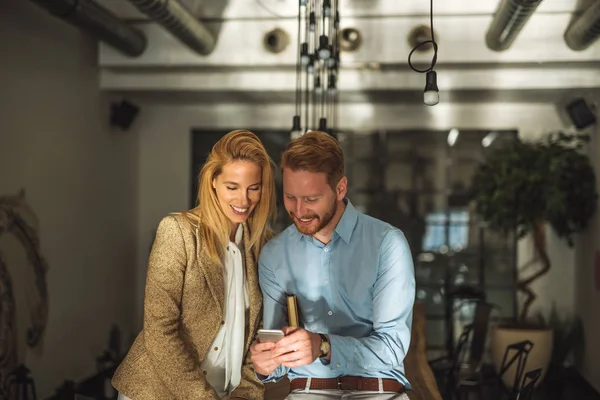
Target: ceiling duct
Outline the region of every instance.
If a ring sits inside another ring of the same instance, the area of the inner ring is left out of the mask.
[[[131,56],[139,56],[145,50],[147,41],[144,33],[128,25],[108,10],[90,0],[31,0],[36,4],[45,9],[58,18],[64,20],[77,27],[91,34],[95,37],[109,44],[125,54]]]
[[[565,32],[564,39],[569,48],[576,51],[585,50],[600,37],[600,1],[597,1],[587,9]]]
[[[502,51],[509,48],[535,10],[543,0],[502,0],[494,16],[486,35],[486,44],[491,50],[498,51]]]
[[[172,34],[193,50],[202,55],[206,55],[212,52],[216,44],[215,37],[186,7],[176,0],[128,0],[134,5],[143,13],[160,24]]]

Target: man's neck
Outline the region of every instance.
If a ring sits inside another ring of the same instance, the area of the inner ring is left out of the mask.
[[[326,227],[312,236],[324,244],[328,244],[331,240],[334,232],[343,215],[346,208],[344,201],[339,201],[338,204],[335,215]]]

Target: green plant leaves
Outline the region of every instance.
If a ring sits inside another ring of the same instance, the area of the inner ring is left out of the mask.
[[[508,235],[516,231],[519,237],[525,236],[540,222],[545,221],[549,223],[558,236],[565,239],[569,245],[573,245],[572,234],[584,229],[596,209],[598,196],[594,171],[588,157],[581,152],[583,145],[590,140],[588,135],[570,135],[560,132],[548,136],[545,140],[534,142],[517,141],[507,147],[493,150],[475,172],[473,179],[473,192],[478,212],[493,230]]]

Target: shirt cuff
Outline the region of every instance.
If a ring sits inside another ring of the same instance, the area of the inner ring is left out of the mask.
[[[330,369],[336,371],[342,371],[342,372],[346,370],[349,362],[349,358],[351,358],[354,347],[352,343],[352,338],[349,338],[336,335],[328,334],[330,342],[331,359],[329,363]]]
[[[262,382],[263,383],[278,382],[286,373],[285,369],[284,367],[280,365],[271,374],[267,376],[260,374],[255,371],[255,375],[257,376],[258,380]]]

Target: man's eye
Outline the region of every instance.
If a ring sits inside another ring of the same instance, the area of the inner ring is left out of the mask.
[[[313,203],[317,201],[317,199],[315,198],[308,198],[305,200],[309,203]]]

